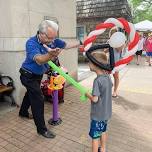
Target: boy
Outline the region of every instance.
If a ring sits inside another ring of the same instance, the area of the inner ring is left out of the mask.
[[[89,66],[91,71],[95,72],[97,75],[93,83],[93,89],[92,94],[88,93],[86,93],[86,95],[91,101],[91,111],[90,118],[91,116],[90,130],[89,134],[92,139],[92,152],[100,152],[100,147],[98,150],[99,144],[99,140],[100,138],[101,148],[101,152],[105,152],[107,136],[106,129],[107,131],[107,121],[111,118],[112,112],[112,94],[111,96],[112,90],[112,83],[110,77],[107,73],[108,72],[102,69],[102,68],[95,65],[94,63],[90,62],[89,61]],[[95,51],[97,52],[93,52],[92,55],[95,59],[107,65],[108,61],[106,54],[103,52]]]

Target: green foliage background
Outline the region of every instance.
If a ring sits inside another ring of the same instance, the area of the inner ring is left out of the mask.
[[[147,19],[148,20],[152,21],[152,0],[129,0],[129,2],[132,8],[133,14],[133,19],[134,23],[136,23]]]

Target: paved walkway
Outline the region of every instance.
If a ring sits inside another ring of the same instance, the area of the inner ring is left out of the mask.
[[[41,136],[37,135],[36,130],[34,124],[32,120],[24,120],[18,117],[18,108],[12,111],[5,114],[4,113],[0,115],[0,152],[25,152],[23,151],[32,152],[90,152],[91,146],[91,141],[88,135],[89,123],[89,115],[90,103],[81,103],[79,99],[80,93],[71,86],[65,89],[65,103],[60,105],[60,113],[63,119],[63,123],[57,127],[53,127],[47,124],[48,128],[53,130],[57,135],[55,139],[46,139]],[[107,147],[107,152],[152,152],[152,68],[146,65],[138,66],[130,64],[121,72],[121,82],[120,86],[119,97],[113,101],[113,115],[109,125],[109,135]],[[45,103],[45,114],[46,124],[51,115],[52,111],[52,107],[49,103]],[[89,88],[95,76],[94,74],[80,83]]]

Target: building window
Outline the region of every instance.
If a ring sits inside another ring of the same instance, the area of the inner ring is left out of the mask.
[[[78,26],[76,31],[77,33],[77,39],[83,41],[86,33],[85,30],[85,26]]]

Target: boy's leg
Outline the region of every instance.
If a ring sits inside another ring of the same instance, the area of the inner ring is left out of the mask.
[[[98,132],[96,127],[98,122],[99,121],[91,120],[90,126],[90,130],[89,135],[92,139],[92,152],[98,152],[99,142],[100,136],[101,136],[100,132]]]
[[[101,138],[100,137],[101,147],[101,152],[106,152],[105,149],[106,151],[106,146],[107,136],[107,132],[103,132]]]
[[[99,140],[97,139],[92,139],[92,152],[98,152]]]

